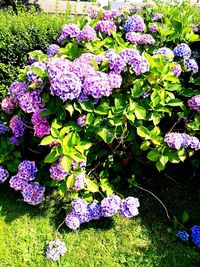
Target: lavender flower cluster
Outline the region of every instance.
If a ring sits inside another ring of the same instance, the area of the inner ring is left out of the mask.
[[[108,20],[102,20],[104,21],[99,21],[97,24],[95,29],[97,30],[95,31],[100,31],[107,35],[111,35],[111,31],[117,32],[116,31],[116,27],[115,23]]]
[[[54,261],[56,261],[60,259],[60,257],[61,257],[66,253],[67,249],[65,243],[58,239],[57,240],[50,242],[47,249],[46,253],[46,257],[51,260]]]
[[[139,214],[138,209],[140,205],[138,199],[133,197],[129,197],[123,200],[121,200],[119,196],[112,194],[107,197],[101,201],[101,203],[95,200],[90,204],[86,201],[85,200],[80,198],[76,198],[72,203],[72,209],[71,213],[67,214],[65,221],[66,224],[70,229],[75,230],[79,228],[81,223],[88,222],[95,219],[96,220],[102,217],[111,217],[117,213],[118,212],[125,218],[131,218]]]
[[[149,31],[153,33],[158,33],[159,31],[158,26],[155,24],[154,24],[149,27]]]
[[[0,183],[4,183],[7,179],[9,177],[9,173],[1,164],[0,167]]]
[[[155,42],[154,38],[149,34],[144,34],[133,32],[130,32],[126,33],[126,39],[132,43],[133,44],[139,45],[137,44],[146,45],[153,45]]]
[[[190,109],[197,111],[199,114],[200,112],[200,95],[195,95],[197,96],[194,96],[190,99],[189,99],[187,103],[189,104],[187,105],[191,108]]]
[[[25,160],[19,164],[18,169],[18,173],[14,176],[12,176],[9,182],[10,183],[10,187],[14,188],[16,191],[20,190],[22,194],[24,201],[32,205],[36,205],[42,202],[44,195],[45,187],[41,186],[40,184],[36,182],[32,182],[35,178],[35,176],[37,172],[38,171],[34,161],[31,161]]]
[[[102,21],[103,20],[111,20],[121,15],[123,13],[118,9],[114,9],[116,10],[105,10],[103,13]]]
[[[65,171],[62,166],[61,163],[62,158],[61,157],[58,161],[58,162],[53,163],[50,167],[49,172],[50,170],[50,176],[53,180],[60,181],[64,180],[64,179],[68,174],[69,173]]]
[[[10,129],[11,127],[12,132],[16,138],[17,138],[24,135],[25,127],[24,121],[21,119],[16,115],[14,115],[11,119],[9,123]]]
[[[42,81],[43,80],[39,77],[37,77],[39,76],[30,69],[34,68],[38,68],[43,71],[46,71],[46,63],[40,62],[34,62],[34,63],[30,65],[29,70],[27,72],[27,77],[29,81],[29,82],[34,83],[41,83]]]
[[[172,50],[166,47],[161,47],[163,48],[159,48],[155,53],[157,55],[161,55],[167,60],[172,61],[174,57],[174,54]]]
[[[186,69],[186,71],[191,72],[193,74],[197,73],[199,70],[199,68],[197,63],[194,59],[190,59],[186,58],[185,57],[184,62]]]
[[[8,114],[10,114],[13,110],[15,106],[15,102],[12,101],[11,97],[10,97],[3,99],[1,103],[1,107],[4,112]]]
[[[9,132],[10,128],[9,130],[9,127],[3,124],[1,120],[0,122],[0,135],[4,135],[5,133]]]
[[[124,28],[126,32],[137,31],[144,31],[146,26],[145,27],[144,19],[140,16],[136,14],[134,14],[134,15],[128,18],[125,23]]]
[[[164,142],[166,142],[169,147],[175,149],[179,150],[181,148],[187,148],[189,147],[195,150],[199,150],[200,148],[200,142],[198,138],[197,137],[189,136],[188,134],[182,133],[178,133],[174,132],[172,133],[166,134],[164,138]]]
[[[56,55],[56,54],[60,54],[60,47],[59,46],[55,44],[51,44],[47,49],[47,53],[49,57],[52,57]]]
[[[152,21],[159,21],[160,20],[165,16],[161,13],[155,13],[157,14],[153,14],[152,17]]]
[[[34,136],[41,138],[45,136],[46,135],[50,134],[50,126],[47,119],[47,116],[41,117],[41,111],[42,113],[43,109],[37,109],[33,114],[31,120],[34,126]]]
[[[190,58],[191,56],[191,50],[189,46],[185,43],[182,43],[178,45],[174,48],[174,52],[173,50],[175,56],[183,57],[186,58]]]

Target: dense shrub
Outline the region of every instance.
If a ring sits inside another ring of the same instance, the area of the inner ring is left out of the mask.
[[[45,52],[47,48],[51,43],[55,43],[59,35],[61,26],[69,20],[69,13],[62,15],[56,15],[41,13],[37,13],[33,10],[28,12],[18,9],[18,15],[11,12],[0,11],[0,82],[1,80],[0,89],[0,96],[1,100],[3,94],[5,96],[8,90],[9,84],[13,82],[16,78],[18,74],[19,69],[23,67],[27,64],[27,60],[28,52],[35,50],[41,50]]]
[[[29,61],[31,65],[22,70],[17,81],[10,86],[10,97],[2,100],[2,121],[0,125],[1,135],[1,163],[6,169],[1,168],[1,181],[4,182],[8,176],[8,170],[12,176],[9,182],[11,187],[21,192],[25,202],[34,205],[39,204],[44,198],[45,186],[57,187],[60,194],[68,200],[72,200],[72,212],[65,217],[65,224],[74,231],[82,223],[102,217],[110,217],[119,211],[123,217],[130,218],[138,215],[139,200],[133,196],[123,200],[113,193],[125,188],[135,186],[138,178],[147,170],[154,167],[160,172],[164,170],[168,162],[173,163],[180,163],[200,150],[199,129],[200,113],[199,89],[200,81],[198,61],[199,57],[199,48],[191,49],[192,45],[199,41],[198,25],[193,25],[195,9],[184,4],[179,7],[163,6],[163,13],[158,12],[162,7],[151,8],[147,6],[141,10],[136,7],[128,9],[112,11],[104,11],[88,10],[89,17],[79,19],[76,24],[65,24],[58,40],[60,46],[53,44],[47,50],[47,54],[35,51],[30,54]],[[104,199],[99,203],[103,195]]]

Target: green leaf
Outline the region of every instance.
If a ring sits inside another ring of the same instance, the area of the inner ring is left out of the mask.
[[[156,164],[156,168],[157,168],[159,172],[165,169],[165,166],[159,161],[157,161]]]
[[[139,136],[144,138],[147,139],[149,138],[149,131],[146,127],[142,126],[138,126],[140,127],[137,127],[137,133]]]
[[[185,224],[189,219],[189,215],[185,210],[182,215],[182,223]]]
[[[159,152],[156,150],[152,150],[147,154],[147,158],[152,161],[157,161],[160,157],[160,152]]]
[[[61,162],[62,167],[63,167],[66,172],[69,172],[71,168],[71,166],[73,159],[67,156],[63,156]]]
[[[66,183],[68,191],[69,190],[73,188],[75,181],[75,176],[73,175],[71,175],[67,177],[67,182]]]
[[[172,106],[181,106],[179,107],[183,106],[183,101],[182,101],[178,99],[172,99],[168,101],[167,104],[167,105]]]
[[[59,134],[59,133],[58,129],[57,129],[53,127],[51,127],[51,135],[55,138],[57,138]]]
[[[54,147],[46,157],[45,156],[44,162],[47,163],[52,163],[56,161],[60,155],[59,155],[55,149]]]
[[[145,141],[141,144],[140,149],[144,151],[148,150],[150,145],[151,145],[151,142],[147,141]]]
[[[105,142],[109,144],[110,143],[111,143],[114,138],[115,134],[114,129],[106,127],[102,127],[97,131],[97,135],[101,137]]]
[[[99,191],[99,187],[97,183],[93,180],[91,180],[87,178],[86,177],[86,182],[87,188],[90,192],[94,193]]]
[[[58,185],[58,192],[63,198],[65,196],[67,191],[66,182],[64,181]]]
[[[132,89],[131,88],[131,93],[133,97],[137,98],[141,96],[143,92],[142,89],[143,82],[141,80],[137,79],[134,83],[134,85]]]
[[[107,178],[104,178],[100,180],[100,186],[103,192],[106,192],[107,195],[109,195],[113,193],[114,191],[113,186],[108,182]]]
[[[65,107],[65,111],[66,109],[69,113],[72,118],[72,116],[74,111],[74,107],[70,104],[67,103]]]
[[[53,138],[50,134],[49,136],[46,136],[41,140],[40,145],[46,145],[50,144],[56,140],[57,139]]]
[[[90,124],[89,125],[93,123],[91,122],[93,122],[95,118],[93,114],[92,113],[88,113],[86,117],[86,124]]]
[[[98,63],[92,58],[90,58],[90,62],[91,62],[95,70],[98,71],[99,69]]]
[[[38,77],[43,78],[47,77],[47,72],[37,67],[33,67],[29,69],[31,70],[31,71],[38,76]]]
[[[135,110],[135,115],[137,119],[139,119],[144,120],[146,117],[146,110],[141,106],[137,106]]]

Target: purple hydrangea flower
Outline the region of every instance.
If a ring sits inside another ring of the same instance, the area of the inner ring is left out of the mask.
[[[169,147],[175,149],[179,150],[180,148],[184,148],[191,147],[191,148],[196,150],[200,149],[200,142],[198,138],[194,137],[192,137],[184,133],[183,134],[174,132],[172,133],[166,134],[164,138],[164,142],[166,142]]]
[[[52,58],[48,63],[47,67],[48,73],[51,79],[58,76],[58,77],[66,72],[69,72],[70,70],[71,65],[71,61],[68,60],[63,58]]]
[[[22,120],[16,115],[14,115],[11,119],[9,125],[15,137],[19,137],[24,135],[25,126],[23,120]]]
[[[155,13],[157,14],[153,14],[152,17],[152,21],[156,21],[160,20],[165,16],[161,13]]]
[[[199,248],[200,248],[200,226],[195,225],[195,227],[194,225],[191,229],[191,238],[193,243]]]
[[[158,26],[155,24],[154,24],[149,27],[149,31],[153,33],[157,33],[159,30],[158,31]]]
[[[155,53],[157,55],[161,55],[167,60],[172,61],[174,57],[174,54],[172,50],[166,47],[161,47],[163,48],[159,48]]]
[[[78,217],[74,216],[74,214],[70,213],[68,214],[67,215],[65,219],[65,223],[67,226],[68,227],[73,230],[77,230],[80,226],[80,222]]]
[[[95,29],[97,30],[95,31],[100,31],[107,35],[111,35],[111,31],[117,32],[116,31],[116,27],[115,23],[108,20],[102,20],[104,21],[99,21],[97,24]]]
[[[22,187],[22,194],[25,202],[32,205],[37,205],[41,203],[43,201],[44,197],[45,187],[40,185],[40,184],[36,182],[32,182],[32,183],[26,185]]]
[[[26,180],[20,178],[18,174],[16,175],[11,177],[10,182],[9,180],[10,187],[16,190],[16,191],[21,190],[22,190],[23,187],[29,184],[28,183]]]
[[[51,127],[50,126],[48,123],[42,123],[34,125],[34,136],[39,138],[43,138],[45,136],[50,134]]]
[[[16,82],[12,84],[9,89],[10,93],[10,95],[11,99],[12,99],[17,102],[18,102],[19,97],[23,95],[26,90],[27,90],[28,86],[25,82]]]
[[[95,71],[97,72],[93,75],[88,75],[85,79],[83,86],[84,86],[83,93],[87,95],[90,95],[97,99],[101,98],[103,96],[108,96],[112,93],[112,89],[109,83],[109,79],[107,74],[99,71]]]
[[[2,183],[6,181],[6,180],[9,176],[9,172],[1,165],[0,166],[0,183]]]
[[[41,112],[45,110],[46,109],[37,109],[33,114],[31,120],[31,121],[34,125],[36,124],[38,124],[45,123],[43,124],[47,123],[47,117],[45,116],[41,116]]]
[[[14,136],[13,136],[9,138],[10,143],[16,145],[20,145],[20,143],[18,139]]]
[[[67,249],[65,243],[58,239],[57,240],[50,242],[47,249],[46,253],[46,257],[51,260],[54,261],[56,261],[60,259],[60,257],[61,257],[66,253]]]
[[[140,56],[140,54],[138,50],[130,48],[131,49],[126,49],[120,52],[119,55],[125,62],[125,64],[128,63],[126,64],[130,64],[131,61],[136,58]]]
[[[29,81],[29,82],[33,83],[42,82],[42,79],[30,69],[33,68],[38,68],[42,70],[42,71],[46,71],[46,63],[40,62],[34,62],[30,67],[28,71],[27,72],[27,77]]]
[[[35,176],[38,170],[34,161],[31,161],[25,160],[21,162],[18,167],[18,177],[24,180],[31,181],[35,179]]]
[[[13,102],[12,101],[11,97],[7,98],[6,98],[2,100],[1,107],[4,112],[8,114],[10,114],[14,108],[15,107],[15,103]]]
[[[73,200],[72,205],[72,214],[79,219],[80,223],[88,222],[90,220],[88,208],[87,209],[88,205],[88,202],[81,198],[77,198]]]
[[[98,16],[99,10],[99,8],[95,6],[90,6],[92,7],[89,7],[86,11],[87,16],[93,19],[94,19]]]
[[[198,25],[194,24],[191,24],[187,26],[190,27],[193,31],[195,33],[199,31]]]
[[[101,203],[101,216],[106,217],[110,217],[112,216],[118,212],[120,208],[121,200],[119,196],[112,194],[102,200]]]
[[[176,65],[172,67],[172,69],[174,73],[175,76],[178,77],[181,75],[182,70],[180,64],[176,64]]]
[[[187,71],[190,72],[192,72],[194,74],[198,72],[199,70],[199,68],[197,62],[193,59],[191,59],[185,58],[184,61],[185,66]]]
[[[22,110],[26,113],[31,113],[35,111],[39,108],[43,107],[44,105],[40,96],[40,92],[36,90],[35,90],[31,92],[26,92],[21,96],[19,98],[19,105]]]
[[[177,56],[188,58],[190,58],[191,54],[191,50],[189,46],[185,43],[182,43],[178,45],[174,48],[174,55]]]
[[[143,56],[138,56],[140,57],[136,57],[131,60],[130,61],[130,65],[135,72],[135,73],[137,76],[149,71],[150,66],[148,60]]]
[[[185,231],[178,230],[178,233],[176,235],[177,237],[184,241],[185,241],[189,240],[189,236],[187,232]]]
[[[50,177],[54,180],[60,181],[64,180],[64,179],[68,174],[69,173],[65,171],[62,166],[59,160],[58,162],[54,163],[51,165],[49,171],[50,169]]]
[[[9,130],[9,127],[5,125],[1,122],[0,123],[0,135],[2,135],[8,132],[9,132],[10,128]]]
[[[86,160],[84,160],[80,162],[79,163],[75,161],[73,161],[71,166],[73,167],[71,168],[76,168],[78,166],[81,168],[87,167],[86,166],[87,163]]]
[[[193,110],[196,110],[199,114],[200,112],[200,95],[195,95],[197,96],[193,96],[191,99],[187,100],[189,101],[187,102],[189,107]]]
[[[103,20],[111,20],[116,17],[121,15],[123,13],[121,11],[116,9],[117,10],[105,10],[103,13],[102,21]]]
[[[91,26],[87,25],[85,25],[83,29],[84,30],[81,30],[77,36],[77,40],[78,42],[83,41],[88,41],[86,42],[93,41],[96,37],[96,32]]]
[[[132,43],[133,44],[149,45],[153,45],[155,42],[154,38],[149,34],[144,34],[133,32],[130,32],[126,33],[126,39]]]
[[[139,205],[140,207],[139,200],[137,198],[131,197],[129,197],[121,201],[120,207],[119,211],[121,215],[122,216],[126,218],[130,218],[135,216],[139,214],[138,209]]]
[[[108,75],[108,77],[111,88],[116,89],[121,87],[122,81],[122,76],[118,74],[110,72]]]
[[[82,173],[75,175],[75,180],[73,188],[75,190],[79,190],[84,188],[85,180],[85,175],[83,171]]]
[[[139,11],[140,9],[140,7],[138,6],[131,6],[129,9],[130,12],[135,11]]]
[[[126,62],[124,58],[119,54],[120,55],[115,54],[117,55],[112,54],[115,55],[110,58],[110,63],[109,61],[110,68],[114,73],[119,74],[124,70],[126,66]]]
[[[76,61],[75,60],[71,66],[70,71],[77,75],[80,79],[81,81],[85,81],[84,80],[87,75],[90,75],[95,74],[95,70],[93,66],[91,66],[91,61],[90,64],[86,62],[87,63],[85,63],[80,60],[81,61],[77,60]],[[93,59],[95,60],[94,57]]]
[[[57,54],[60,54],[60,47],[59,46],[55,44],[51,44],[47,49],[47,54],[51,57],[52,57]]]
[[[86,102],[90,100],[89,97],[85,94],[81,92],[78,98],[77,97],[78,102]]]
[[[62,43],[62,41],[69,37],[71,38],[76,37],[77,37],[80,31],[79,27],[77,25],[73,24],[65,24],[64,26],[63,24],[61,36],[58,39],[58,43]]]
[[[77,124],[78,125],[82,127],[84,127],[86,124],[86,115],[82,115],[80,116],[79,116],[76,122]]]
[[[78,98],[81,92],[82,87],[82,83],[80,79],[77,75],[72,72],[67,72],[63,73],[58,76],[54,77],[51,81],[51,85],[50,89],[51,95],[55,95],[60,97],[63,101],[64,102],[68,100],[69,99],[73,99]]]
[[[144,19],[140,16],[136,14],[134,14],[134,15],[128,18],[125,23],[124,28],[126,32],[133,31],[144,31],[145,27]]]
[[[98,201],[96,200],[95,200],[90,204],[88,205],[88,209],[90,216],[90,220],[94,220],[92,219],[98,220],[101,216],[101,207]]]

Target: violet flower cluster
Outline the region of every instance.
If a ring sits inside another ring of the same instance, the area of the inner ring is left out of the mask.
[[[64,26],[63,24],[61,36],[58,39],[58,43],[62,43],[65,39],[69,37],[70,38],[72,38],[77,37],[80,31],[79,27],[75,24],[65,24]]]
[[[149,27],[149,31],[153,33],[158,33],[159,31],[158,26],[155,24],[154,24]]]
[[[185,43],[182,43],[178,45],[174,48],[174,52],[173,50],[175,56],[183,57],[186,58],[190,58],[191,56],[191,50],[189,46]]]
[[[28,88],[28,85],[24,82],[15,82],[10,86],[9,90],[11,99],[15,102],[18,103],[20,97],[23,96],[23,95]]]
[[[14,115],[11,119],[9,123],[10,129],[11,127],[12,132],[16,138],[24,135],[25,127],[24,121],[21,119],[16,115]]]
[[[134,14],[134,15],[128,18],[125,23],[124,28],[126,32],[135,31],[143,31],[145,30],[145,26],[144,19],[140,16],[136,14]]]
[[[172,61],[174,57],[174,54],[172,50],[166,47],[161,47],[163,48],[159,48],[155,53],[157,55],[161,55],[167,60]]]
[[[185,57],[184,62],[186,69],[186,71],[191,72],[193,73],[191,74],[194,74],[198,72],[199,70],[199,68],[197,63],[194,59],[190,59],[186,58]]]
[[[47,116],[41,116],[41,111],[42,113],[43,109],[37,109],[33,114],[31,120],[34,126],[34,136],[41,138],[45,136],[46,135],[50,134],[50,126],[47,119]]]
[[[152,21],[159,21],[160,20],[165,16],[161,13],[155,13],[157,14],[153,14],[152,17]]]
[[[1,120],[0,122],[0,135],[3,135],[10,131],[9,127],[8,126],[3,124]]]
[[[178,230],[178,234],[177,232],[176,236],[183,241],[188,241],[189,239],[189,235],[186,231],[182,230],[184,231]]]
[[[94,19],[98,16],[99,12],[99,8],[95,6],[90,6],[92,7],[89,7],[86,11],[87,16],[93,19]]]
[[[102,21],[103,20],[111,20],[121,15],[123,13],[119,10],[117,9],[115,10],[105,10],[103,13]]]
[[[84,127],[86,124],[86,115],[80,115],[77,120],[76,122],[77,124],[78,125],[82,127]]]
[[[51,44],[47,49],[47,53],[49,57],[52,57],[56,55],[56,54],[60,54],[60,47],[59,46],[55,44]]]
[[[2,100],[1,105],[2,110],[6,113],[9,114],[12,112],[15,106],[15,102],[13,101],[12,101],[11,97],[7,98],[6,98]]]
[[[93,41],[96,37],[96,32],[91,26],[87,25],[86,24],[82,30],[81,30],[77,36],[77,40],[78,42],[83,41],[90,42],[88,41]]]
[[[180,76],[182,71],[181,66],[180,64],[176,64],[176,65],[172,67],[172,69],[174,73],[175,76],[178,77]]]
[[[199,114],[200,112],[200,95],[195,95],[197,96],[194,96],[190,99],[189,99],[187,103],[190,108],[191,109],[197,111]]]
[[[12,176],[9,182],[11,187],[17,191],[20,190],[22,194],[24,201],[32,205],[36,205],[42,202],[44,195],[45,187],[41,186],[40,184],[36,182],[32,182],[35,178],[35,176],[37,172],[38,171],[34,161],[31,161],[25,160],[19,164],[18,169],[18,173],[14,176]]]
[[[151,45],[155,44],[155,41],[153,37],[149,34],[144,34],[133,32],[130,32],[126,33],[126,39],[132,43],[133,44],[139,45],[137,44],[146,45]]]
[[[85,177],[85,173],[83,172],[80,173],[75,175],[75,179],[74,184],[72,189],[74,189],[76,191],[80,190],[84,188],[84,185],[86,181]]]
[[[8,178],[9,177],[9,173],[1,164],[0,167],[0,183],[4,183]]]
[[[67,173],[63,168],[61,164],[61,157],[59,160],[51,165],[49,170],[50,172],[50,176],[53,180],[60,181],[64,180],[64,178],[68,175],[68,171]]]
[[[191,229],[191,239],[194,244],[199,248],[200,248],[200,226],[194,225]]]
[[[65,243],[58,239],[57,240],[50,242],[47,249],[46,254],[46,258],[51,260],[53,261],[57,261],[66,253],[67,249]]]
[[[107,197],[103,199],[100,204],[97,200],[95,200],[90,204],[85,200],[80,198],[76,198],[72,203],[72,211],[66,216],[65,221],[66,224],[70,229],[75,230],[79,228],[82,223],[89,222],[89,221],[94,219],[96,220],[102,217],[111,217],[117,213],[120,212],[121,216],[125,218],[131,218],[136,216],[139,212],[138,213],[138,208],[140,205],[138,199],[133,197],[129,197],[123,200],[120,199],[120,197],[114,194],[112,194]]]
[[[200,148],[200,142],[198,138],[197,137],[189,136],[188,134],[182,133],[172,132],[174,133],[169,133],[165,135],[164,139],[164,143],[165,141],[169,147],[174,149],[178,150],[181,148],[187,148],[189,147],[195,150],[199,150]]]
[[[97,30],[95,31],[100,31],[107,35],[111,35],[111,31],[117,32],[116,31],[116,27],[115,23],[108,20],[102,20],[104,21],[99,21],[97,24],[95,29]]]

